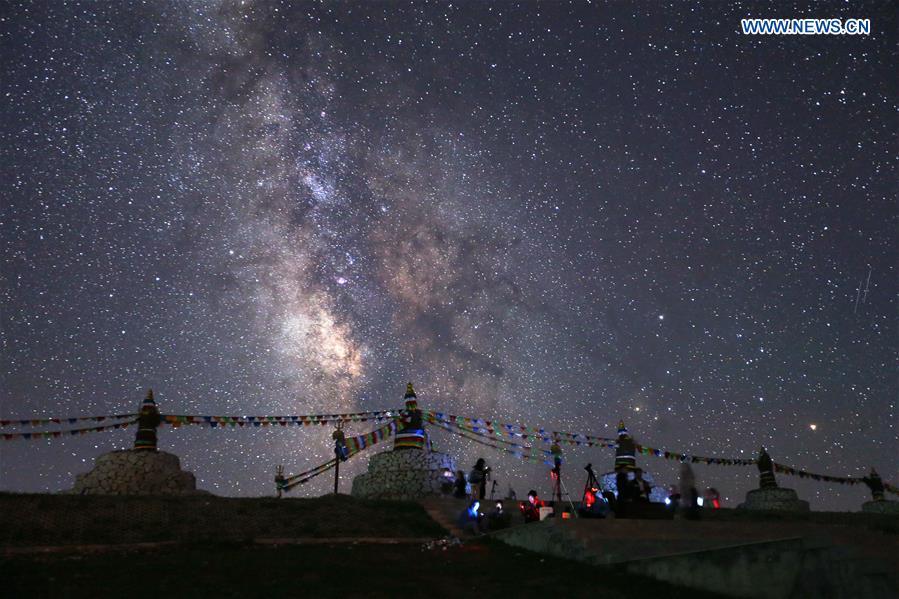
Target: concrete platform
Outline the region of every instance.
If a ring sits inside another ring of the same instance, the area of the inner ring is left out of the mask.
[[[604,567],[610,567],[689,587],[737,597],[797,597],[820,596],[847,597],[899,597],[899,535],[882,533],[859,527],[831,526],[808,522],[724,522],[640,520],[581,520],[551,520],[498,531],[493,536],[510,545]]]

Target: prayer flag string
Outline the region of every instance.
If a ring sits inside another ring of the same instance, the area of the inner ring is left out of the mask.
[[[88,434],[88,433],[114,429],[125,428],[132,424],[136,423],[137,419],[113,424],[94,427],[90,427],[52,431],[38,431],[22,433],[2,433],[2,440],[7,441],[20,439],[29,440],[47,439]]]
[[[98,416],[68,417],[58,417],[31,419],[0,419],[0,427],[15,426],[45,426],[55,424],[74,424],[78,422],[88,421],[101,422],[105,420],[118,420],[137,417],[138,413],[131,413],[129,414],[110,415]]]

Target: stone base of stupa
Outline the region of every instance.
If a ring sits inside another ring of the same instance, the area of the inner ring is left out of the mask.
[[[77,475],[74,487],[65,493],[72,494],[103,495],[179,495],[208,493],[196,489],[196,480],[192,473],[181,470],[179,458],[175,455],[160,451],[134,450],[121,450],[103,454],[96,459],[94,468],[89,472]]]
[[[889,500],[882,500],[878,501],[871,501],[865,502],[862,506],[862,512],[869,513],[893,515],[899,515],[899,501]]]
[[[668,493],[666,489],[655,484],[652,474],[644,471],[641,476],[650,486],[651,490],[649,498],[650,502],[655,503],[664,503],[666,498],[668,497]],[[600,487],[602,492],[611,491],[617,498],[617,473],[613,472],[607,472],[599,477]],[[634,480],[634,472],[627,474],[630,480]]]
[[[809,511],[809,503],[799,499],[797,494],[793,489],[779,488],[759,489],[755,489],[748,492],[746,496],[746,501],[738,506],[738,509],[742,509],[758,511],[780,511],[803,512]]]
[[[429,496],[451,494],[456,468],[454,460],[446,454],[419,449],[402,449],[378,453],[371,457],[367,472],[354,477],[351,494],[356,497],[381,499],[416,500]]]

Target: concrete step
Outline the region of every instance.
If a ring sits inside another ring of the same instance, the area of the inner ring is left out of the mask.
[[[791,599],[805,597],[899,597],[896,562],[896,536],[873,535],[862,529],[848,530],[810,526],[746,525],[720,522],[636,521],[622,520],[582,520],[550,521],[513,528],[497,533],[497,538],[511,545],[592,564],[603,565],[673,583],[732,596]]]
[[[792,597],[821,596],[839,596],[847,599],[873,597],[899,597],[899,577],[889,561],[875,556],[864,555],[855,547],[839,546],[821,547],[807,547],[802,556],[801,570]]]
[[[467,505],[467,500],[451,498],[441,498],[435,497],[421,500],[421,504],[429,516],[455,537],[460,538],[471,535],[461,529],[458,525],[458,520],[460,515]]]

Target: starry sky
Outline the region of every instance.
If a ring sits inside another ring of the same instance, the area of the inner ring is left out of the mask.
[[[893,3],[555,2],[43,2],[7,4],[0,17],[2,76],[0,260],[0,413],[4,418],[132,413],[151,386],[163,412],[182,414],[301,414],[401,407],[406,381],[414,381],[422,407],[611,437],[622,417],[638,442],[665,449],[724,457],[753,457],[764,444],[777,462],[835,476],[861,476],[874,464],[888,482],[899,480],[897,414],[896,12]],[[331,456],[330,429],[225,430],[183,427],[160,430],[160,448],[178,454],[203,488],[224,495],[271,495],[275,464],[294,474]],[[67,439],[4,442],[0,448],[0,489],[37,492],[66,489],[103,452],[132,445],[134,428]],[[746,17],[864,17],[873,20],[869,36],[743,36],[738,21]],[[501,489],[550,491],[546,466],[525,464],[434,431],[433,442],[466,469],[481,454],[492,464]],[[817,509],[858,510],[868,489],[780,478]],[[696,466],[699,487],[716,486],[732,507],[757,483],[756,468]],[[574,489],[587,461],[611,470],[609,450],[569,450]],[[660,483],[676,482],[677,464],[646,457],[640,462]],[[342,469],[344,491],[368,459],[359,456]],[[326,492],[329,475],[294,492],[301,496]]]

